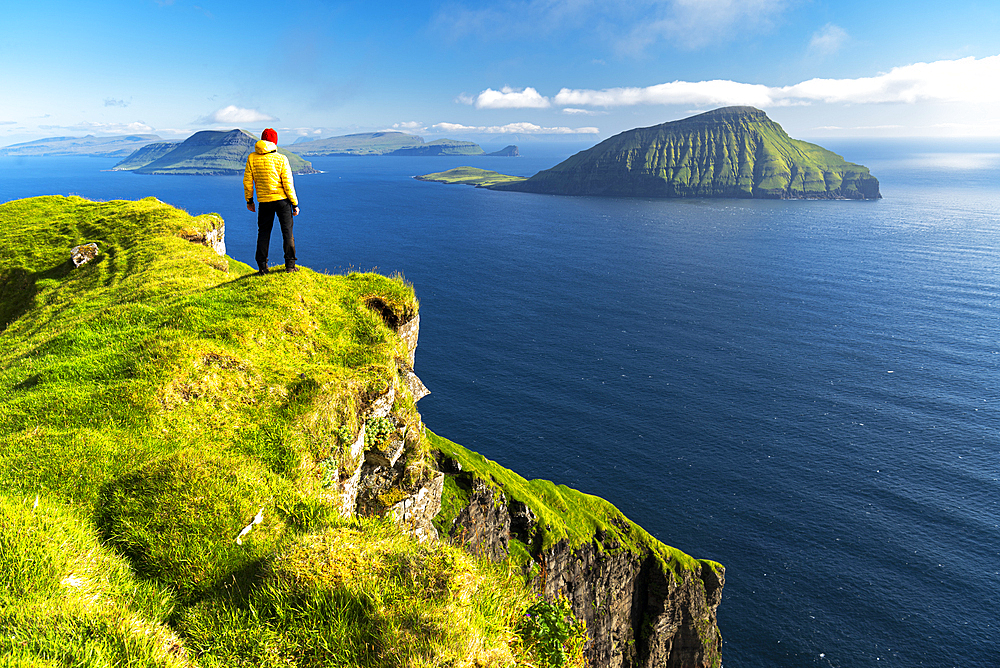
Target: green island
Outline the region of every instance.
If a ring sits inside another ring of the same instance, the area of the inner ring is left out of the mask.
[[[300,273],[263,275],[224,254],[224,221],[216,214],[192,216],[157,200],[94,202],[78,197],[48,196],[0,204],[0,316],[0,656],[11,666],[356,666],[371,667],[424,666],[721,666],[721,641],[715,616],[724,583],[724,568],[662,544],[603,500],[547,481],[529,480],[425,429],[415,404],[427,392],[413,371],[420,312],[414,289],[401,275]]]
[[[422,137],[400,132],[387,131],[371,133],[360,133],[307,141],[299,141],[294,144],[295,151],[304,156],[350,156],[373,155],[409,156],[454,155],[482,156],[486,154],[480,146],[473,142],[448,139],[441,139],[426,143]]]
[[[244,130],[235,129],[230,131],[200,131],[180,143],[156,142],[140,147],[111,168],[115,171],[131,171],[138,174],[169,175],[231,175],[243,173],[248,155],[253,151],[258,137]],[[287,157],[294,174],[316,173],[311,163],[283,147],[279,147],[278,152]]]
[[[52,137],[0,147],[0,156],[34,157],[53,156],[83,156],[108,157],[125,157],[148,144],[163,141],[157,134],[134,134],[132,135],[123,135],[101,136],[89,135],[82,137]]]
[[[489,187],[496,184],[522,181],[527,180],[523,177],[511,176],[502,174],[494,171],[473,167],[464,166],[440,172],[413,177],[418,180],[437,182],[449,184],[455,184],[472,185],[478,187]]]
[[[426,180],[475,185],[497,190],[564,195],[673,198],[704,197],[783,199],[880,199],[879,183],[866,167],[845,161],[842,157],[817,145],[791,138],[762,111],[751,107],[726,107],[681,120],[624,132],[576,154],[552,168],[522,180],[511,176],[506,183],[495,173],[486,173],[459,181],[457,170],[421,177]]]

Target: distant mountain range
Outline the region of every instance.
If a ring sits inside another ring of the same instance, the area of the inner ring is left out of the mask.
[[[303,156],[351,156],[374,155],[407,156],[437,156],[454,155],[477,156],[519,156],[517,147],[513,145],[492,153],[487,153],[477,144],[473,142],[448,139],[444,139],[427,142],[421,137],[400,132],[382,132],[353,134],[308,141],[298,140],[294,145],[296,152]]]
[[[112,168],[118,171],[131,171],[140,174],[175,175],[227,175],[243,173],[248,155],[253,151],[258,137],[244,130],[235,129],[230,131],[205,131],[197,132],[186,140],[178,143],[162,142],[149,144],[136,150]],[[293,174],[316,173],[310,162],[279,146],[278,152],[288,157]]]
[[[144,146],[153,142],[164,141],[157,135],[149,134],[106,136],[100,137],[89,135],[82,137],[53,137],[15,144],[0,148],[0,156],[62,156],[81,155],[101,157],[123,157]]]
[[[497,190],[552,194],[642,197],[812,198],[819,199],[880,199],[879,184],[866,167],[847,162],[840,156],[815,144],[793,139],[761,110],[750,107],[726,107],[681,120],[623,132],[569,158],[551,169],[542,171],[527,179],[497,182],[494,176],[487,177],[494,183],[483,186]]]

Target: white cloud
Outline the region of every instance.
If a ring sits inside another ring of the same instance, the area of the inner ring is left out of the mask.
[[[391,128],[386,131],[412,132],[423,132],[427,130],[426,125],[420,122],[414,121],[394,123]]]
[[[107,107],[115,106],[118,107],[127,107],[131,103],[131,99],[128,101],[112,98],[106,98],[104,101],[104,106]]]
[[[452,123],[443,122],[432,125],[432,128],[444,132],[467,132],[480,131],[484,128]]]
[[[208,123],[213,124],[238,124],[262,122],[277,120],[276,118],[254,109],[247,109],[229,105],[218,110],[203,120]]]
[[[82,132],[113,135],[128,134],[149,134],[154,133],[154,128],[142,122],[122,123],[98,123],[85,121],[72,125],[37,125],[38,128],[44,130],[63,130],[75,132]]]
[[[742,104],[757,106],[768,106],[773,103],[769,88],[763,85],[747,84],[724,80],[695,82],[678,81],[641,88],[617,88],[597,90],[562,88],[553,100],[556,105],[615,107],[643,104],[711,106]]]
[[[499,91],[495,91],[489,88],[479,94],[474,101],[477,108],[498,109],[525,108],[547,108],[552,105],[549,100],[538,93],[536,89],[530,87],[523,89],[514,89],[506,85]]]
[[[562,113],[569,115],[601,115],[607,112],[596,111],[592,110],[575,108],[568,107],[563,109],[562,108]]]
[[[1000,79],[1000,55],[980,59],[972,58],[905,65],[875,76],[850,79],[813,79],[785,87],[775,87],[724,80],[694,82],[678,81],[641,88],[614,88],[599,90],[563,88],[552,100],[555,105],[578,106],[618,107],[645,104],[704,106],[745,105],[760,107],[786,106],[816,103],[871,104],[934,102],[983,103],[1000,104],[1000,88],[993,84]]]
[[[521,122],[511,123],[501,126],[469,126],[458,124],[443,122],[432,125],[433,129],[443,132],[468,132],[487,134],[599,134],[599,129],[595,127],[572,128],[566,127],[544,127],[528,122]]]
[[[839,51],[842,47],[849,39],[849,35],[841,28],[833,24],[827,24],[813,35],[810,42],[809,51],[823,55],[831,55]]]

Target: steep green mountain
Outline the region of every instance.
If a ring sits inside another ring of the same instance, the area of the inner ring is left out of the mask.
[[[229,131],[200,131],[166,151],[167,146],[143,147],[114,166],[115,170],[129,170],[139,174],[233,175],[243,173],[247,158],[259,138],[243,130],[236,129]],[[288,157],[293,173],[313,173],[312,164],[280,146],[278,151]],[[158,153],[159,157],[147,161]]]
[[[177,147],[180,142],[158,142],[143,146],[135,151],[119,162],[112,169],[115,171],[130,171],[139,169],[162,157]]]
[[[725,570],[715,562],[696,560],[655,540],[606,501],[545,481],[529,481],[425,429],[415,403],[427,392],[413,373],[420,309],[412,286],[399,277],[278,272],[264,276],[223,254],[224,222],[215,214],[193,216],[156,200],[95,202],[52,195],[0,204],[0,290],[0,664],[13,666],[318,667],[479,666],[483,667],[612,665],[715,668],[722,664],[716,616]],[[90,261],[75,268],[69,250],[84,243],[97,245]]]
[[[610,138],[525,181],[489,186],[494,189],[552,194],[640,197],[687,197],[865,199],[880,199],[878,180],[865,167],[847,162],[840,156],[817,145],[791,138],[762,111],[751,107],[726,107],[688,118],[651,127],[631,130]]]
[[[147,144],[162,140],[159,136],[151,134],[100,136],[89,135],[84,137],[53,137],[16,144],[0,148],[0,156],[59,156],[84,155],[102,157],[118,157],[127,155]]]
[[[344,156],[367,155],[421,156],[456,155],[484,155],[482,148],[474,142],[447,139],[443,139],[425,143],[422,137],[400,132],[378,132],[346,135],[294,144],[296,152],[304,156]]]

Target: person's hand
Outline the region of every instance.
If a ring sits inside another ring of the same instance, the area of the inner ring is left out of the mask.
[[[296,206],[293,206],[292,209],[293,216],[297,216],[299,213],[299,208],[296,204]]]
[[[253,200],[248,200],[246,205],[249,212],[255,212],[255,204]]]

